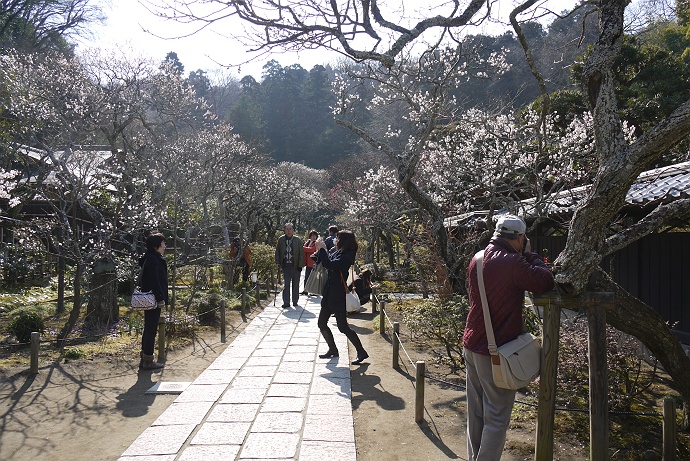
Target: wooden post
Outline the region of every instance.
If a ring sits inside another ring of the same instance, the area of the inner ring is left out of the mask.
[[[399,326],[400,328],[399,322],[394,322],[393,327],[393,336],[392,340],[393,350],[393,368],[396,369],[399,367],[399,345],[400,347],[399,338]]]
[[[241,289],[241,316],[245,316],[247,300],[246,286]]]
[[[538,413],[535,448],[535,461],[551,461],[553,457],[553,442],[556,396],[559,334],[560,330],[560,315],[561,309],[554,303],[549,302],[544,308],[542,356],[538,401]]]
[[[220,303],[220,339],[222,343],[226,343],[226,302],[223,298]]]
[[[605,308],[589,307],[588,312],[588,325],[589,333],[588,352],[589,358],[590,428],[590,461],[608,461],[608,441],[609,433],[607,373],[606,315]]]
[[[164,362],[166,359],[166,338],[165,334],[166,328],[166,320],[165,316],[161,316],[158,326],[158,362]]]
[[[676,403],[674,399],[666,398],[663,404],[663,448],[662,461],[675,461],[676,457]]]
[[[415,422],[421,422],[424,418],[424,389],[425,361],[416,361],[416,381],[415,404]]]
[[[385,336],[385,323],[386,319],[385,312],[385,302],[381,302],[380,306],[379,323],[379,331],[381,336]]]
[[[590,405],[590,461],[608,460],[608,431],[606,337],[605,310],[614,307],[614,294],[609,292],[586,292],[574,297],[565,297],[553,291],[534,297],[535,305],[544,306],[544,339],[539,396],[539,403],[537,427],[537,438],[535,444],[535,461],[551,461],[553,457],[553,431],[555,412],[556,376],[558,357],[558,342],[560,318],[560,308],[576,309],[587,309],[590,317],[589,327]]]
[[[377,309],[377,291],[376,287],[372,287],[371,299],[372,309],[372,313],[376,313]]]
[[[40,339],[40,332],[31,332],[30,343],[31,352],[30,357],[30,374],[34,375],[38,374],[38,362]]]

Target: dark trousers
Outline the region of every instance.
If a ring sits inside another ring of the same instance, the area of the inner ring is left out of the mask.
[[[333,313],[337,321],[338,330],[345,335],[357,350],[357,356],[365,352],[361,342],[356,332],[351,329],[347,321],[346,311],[345,310],[334,312],[327,307],[322,307],[318,319],[318,326],[325,340],[329,347],[329,350],[333,352],[337,351],[333,335],[328,325],[328,320]]]
[[[307,267],[305,269],[305,276],[304,278],[305,284],[308,279],[311,272],[312,272],[313,268]]]
[[[296,268],[291,264],[289,265],[283,265],[282,267],[284,279],[284,286],[282,294],[283,302],[283,306],[290,306],[290,298],[292,298],[292,303],[297,304],[299,300],[299,286],[301,274],[301,268]]]
[[[161,313],[161,307],[144,311],[144,327],[142,335],[142,352],[147,355],[154,355],[155,340],[159,322]]]

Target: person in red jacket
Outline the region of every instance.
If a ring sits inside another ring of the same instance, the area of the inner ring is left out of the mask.
[[[316,245],[315,243],[320,234],[315,230],[311,230],[306,241],[303,246],[305,258],[305,262],[306,266],[304,279],[305,285],[314,266],[316,262],[311,256],[316,252]],[[306,295],[309,293],[305,290],[306,291],[301,292],[302,295]]]
[[[486,294],[497,346],[513,340],[522,332],[523,322],[522,309],[524,301],[525,291],[543,293],[553,288],[554,282],[553,275],[539,255],[531,251],[531,244],[526,235],[526,223],[520,218],[511,214],[499,217],[493,236],[484,252],[483,273]],[[469,461],[499,461],[503,451],[516,391],[496,387],[494,383],[477,277],[476,257],[468,267],[467,277],[470,308],[463,337],[463,353],[466,365],[467,416],[467,448]]]

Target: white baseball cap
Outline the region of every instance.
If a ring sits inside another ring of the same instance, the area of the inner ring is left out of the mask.
[[[494,234],[494,237],[504,236],[511,235],[518,235],[526,233],[526,225],[524,221],[519,217],[514,215],[503,215],[498,218]]]

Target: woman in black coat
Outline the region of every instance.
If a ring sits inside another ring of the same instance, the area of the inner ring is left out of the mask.
[[[326,268],[328,273],[323,293],[318,321],[318,326],[329,348],[325,354],[318,355],[322,358],[338,357],[339,353],[335,344],[333,335],[328,325],[328,321],[331,315],[335,316],[339,331],[347,336],[351,343],[355,346],[357,353],[357,358],[351,363],[357,365],[369,357],[355,331],[351,329],[347,322],[346,303],[345,299],[346,289],[346,282],[350,266],[354,263],[358,245],[353,233],[349,231],[339,231],[335,238],[335,249],[329,253],[326,249],[326,245],[321,239],[317,240],[318,260]]]
[[[142,337],[142,344],[140,368],[147,370],[163,368],[164,364],[154,362],[154,353],[155,339],[162,308],[168,304],[168,276],[167,263],[163,255],[166,247],[165,238],[161,233],[152,233],[146,239],[147,252],[140,258],[139,263],[142,268],[140,287],[143,292],[153,291],[157,302],[156,308],[144,311],[144,327]]]

